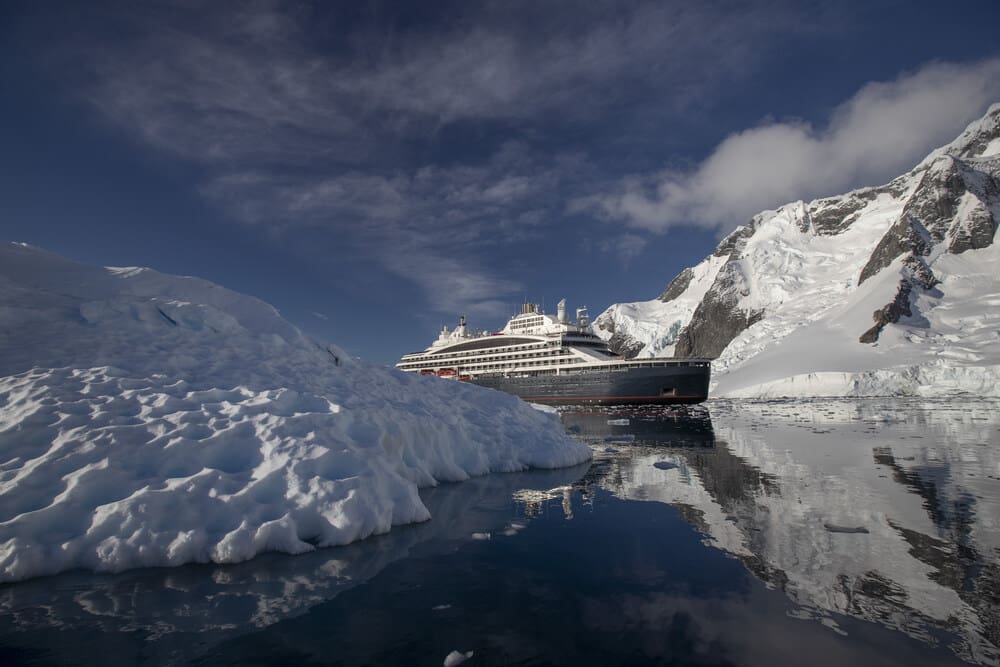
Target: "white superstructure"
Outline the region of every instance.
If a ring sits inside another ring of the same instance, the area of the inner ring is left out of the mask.
[[[463,316],[454,331],[444,327],[435,341],[424,351],[404,355],[396,367],[405,371],[458,377],[464,379],[486,374],[522,374],[559,373],[581,365],[608,364],[621,360],[620,356],[609,350],[606,343],[593,333],[585,307],[576,309],[577,317],[574,323],[567,322],[565,300],[560,300],[555,316],[543,312],[536,303],[523,303],[520,313],[512,317],[499,332],[469,331]]]

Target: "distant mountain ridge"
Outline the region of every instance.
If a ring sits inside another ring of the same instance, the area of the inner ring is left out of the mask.
[[[757,215],[723,239],[711,255],[677,275],[655,301],[614,304],[595,319],[595,330],[628,357],[693,356],[715,358],[716,395],[834,395],[991,393],[990,384],[1000,377],[1000,270],[1000,254],[994,242],[1000,216],[1000,104],[995,104],[951,143],[934,151],[913,169],[886,184],[807,202],[797,201]]]

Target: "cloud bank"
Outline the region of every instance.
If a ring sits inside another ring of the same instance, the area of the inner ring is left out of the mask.
[[[971,64],[933,63],[891,81],[869,83],[834,110],[827,125],[819,128],[803,121],[767,122],[727,137],[700,165],[690,171],[668,171],[646,177],[634,176],[623,179],[612,192],[577,200],[570,205],[572,210],[594,211],[608,219],[622,221],[632,228],[659,233],[681,224],[726,230],[749,219],[755,213],[793,201],[837,194],[860,186],[880,184],[909,169],[934,148],[950,141],[969,123],[1000,98],[1000,58]]]

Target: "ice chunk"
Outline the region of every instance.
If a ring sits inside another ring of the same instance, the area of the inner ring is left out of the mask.
[[[461,652],[453,649],[446,657],[443,663],[444,667],[454,667],[473,657],[474,653],[473,651]]]

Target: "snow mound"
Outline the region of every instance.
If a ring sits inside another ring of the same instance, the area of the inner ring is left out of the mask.
[[[494,472],[569,466],[590,459],[590,449],[565,435],[556,417],[536,410],[512,396],[461,383],[407,375],[351,360],[340,349],[312,342],[265,303],[199,279],[165,275],[148,269],[88,267],[23,244],[0,245],[0,513],[0,581],[11,581],[78,568],[109,571],[195,562],[238,563],[266,550],[293,553],[352,542],[401,524],[430,519],[417,488]]]

